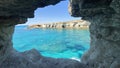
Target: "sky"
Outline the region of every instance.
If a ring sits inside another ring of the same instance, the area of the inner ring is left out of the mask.
[[[36,17],[32,18],[29,18],[27,23],[25,24],[36,24],[41,23],[39,24],[47,23],[60,22],[73,20],[77,19],[81,19],[80,18],[76,18],[71,16],[70,15],[68,11],[68,2],[69,4],[68,0],[67,1],[63,1],[59,3],[58,4],[53,6],[53,5],[48,6],[44,8],[39,8],[35,11],[34,16]]]

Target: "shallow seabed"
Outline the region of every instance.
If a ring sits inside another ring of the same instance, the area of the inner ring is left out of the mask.
[[[80,58],[83,54],[85,51],[89,49],[90,40],[89,36],[89,32],[88,30],[72,29],[34,29],[28,30],[26,26],[16,26],[13,38],[13,44],[15,49],[21,52],[35,48],[36,49],[43,55],[48,57],[61,58]]]

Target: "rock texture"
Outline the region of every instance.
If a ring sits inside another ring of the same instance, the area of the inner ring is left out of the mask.
[[[24,18],[31,17],[35,16],[32,14],[34,14],[34,10],[36,10],[39,6],[40,8],[43,7],[50,5],[54,5],[63,0],[54,0],[56,1],[50,0],[26,0],[28,1],[22,0],[0,0],[0,9],[1,13],[0,11],[0,16],[7,17],[16,17],[16,16]]]
[[[77,28],[84,29],[88,29],[88,28],[90,24],[89,22],[82,20],[71,20],[73,21],[61,22],[54,23],[44,24],[38,24],[32,25],[28,25],[28,29],[35,28]]]
[[[44,7],[48,5],[54,5],[61,1],[62,0],[53,0],[55,1],[51,0],[0,0],[0,68],[81,68],[79,67],[85,68],[84,64],[81,63],[77,61],[68,59],[57,59],[46,57],[41,56],[35,49],[28,51],[22,53],[18,52],[15,50],[14,49],[12,45],[12,36],[14,32],[14,27],[16,24],[25,23],[27,20],[27,18],[30,18],[34,16],[33,13],[34,15],[34,10],[38,8],[39,7]]]
[[[39,54],[39,52],[34,49],[32,49],[32,50],[21,53],[15,51],[11,51],[10,55],[4,59],[5,60],[1,63],[0,64],[0,68],[85,68],[85,65],[84,65],[77,61],[68,59],[56,59],[48,57],[44,57]]]
[[[91,68],[120,68],[120,37],[120,1],[118,0],[87,0],[70,0],[69,9],[70,12],[72,16],[79,17],[77,16],[82,16],[84,20],[86,20],[91,22],[90,29],[91,42],[91,46],[87,53],[82,57],[82,62],[87,65]]]
[[[18,52],[13,49],[11,39],[12,41],[12,35],[14,31],[14,26],[17,24],[24,23],[28,20],[26,19],[29,18],[34,17],[34,10],[38,8],[38,7],[42,7],[40,8],[50,5],[54,5],[59,2],[61,1],[59,0],[0,0],[0,68],[120,68],[120,35],[120,0],[70,0],[69,9],[71,15],[76,17],[81,16],[83,17],[83,19],[91,22],[90,28],[91,38],[91,46],[89,50],[82,58],[82,63],[73,60],[63,59],[56,59],[44,57],[38,54],[39,53],[35,50],[33,50],[21,53]]]
[[[54,5],[63,0],[54,0],[56,1],[50,0],[25,0],[27,1],[23,0],[0,0],[0,24],[7,24],[5,23],[9,24],[7,23],[15,25],[13,24],[16,24],[25,23],[27,20],[27,18],[33,18],[34,16],[34,12],[37,8],[41,7],[40,8],[50,5]],[[12,20],[13,20],[17,21],[13,23]],[[20,22],[21,21],[23,22]]]

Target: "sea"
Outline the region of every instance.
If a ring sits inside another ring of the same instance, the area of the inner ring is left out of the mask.
[[[26,24],[25,26],[16,26],[15,29],[12,41],[13,41],[13,46],[17,51],[22,52],[33,49],[37,49],[41,55],[48,57],[59,58],[81,58],[82,55],[89,49],[90,45],[90,34],[88,29],[54,29],[50,28],[46,29],[48,28],[32,29],[27,29],[27,28]]]

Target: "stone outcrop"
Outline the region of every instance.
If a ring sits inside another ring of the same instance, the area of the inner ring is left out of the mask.
[[[86,52],[82,58],[82,62],[92,68],[120,68],[120,37],[120,1],[118,0],[70,0],[69,9],[70,12],[72,16],[79,17],[77,16],[82,16],[84,20],[86,20],[90,22],[91,24],[89,29],[90,29],[91,44],[90,49]]]
[[[34,49],[29,51],[23,52],[22,53],[18,52],[15,50],[14,49],[12,45],[12,36],[14,32],[14,28],[16,24],[25,23],[27,20],[27,18],[31,18],[34,17],[34,10],[38,8],[39,6],[40,8],[50,5],[54,5],[61,1],[62,0],[53,0],[55,1],[51,0],[0,0],[0,68],[77,68],[81,67],[84,68],[85,66],[79,62],[74,60],[66,59],[57,59],[45,57],[42,56],[35,50]]]
[[[44,24],[38,24],[32,25],[28,25],[28,29],[35,28],[77,28],[84,29],[88,29],[88,28],[90,24],[89,22],[82,20],[71,20],[73,21],[61,22],[54,23]]]
[[[2,17],[14,17],[18,16],[20,19],[20,17],[24,18],[28,18],[29,16],[29,18],[34,17],[34,10],[36,10],[39,6],[40,8],[43,7],[50,5],[54,5],[63,0],[54,0],[56,1],[50,0],[26,0],[28,1],[22,0],[0,0],[0,12],[1,10],[0,15]]]
[[[15,51],[11,51],[10,55],[3,60],[5,61],[1,61],[4,63],[0,63],[0,68],[81,68],[79,67],[84,68],[85,68],[85,65],[82,64],[77,61],[68,59],[56,59],[48,57],[44,57],[39,54],[39,52],[34,49],[32,49],[32,50],[20,53]]]

